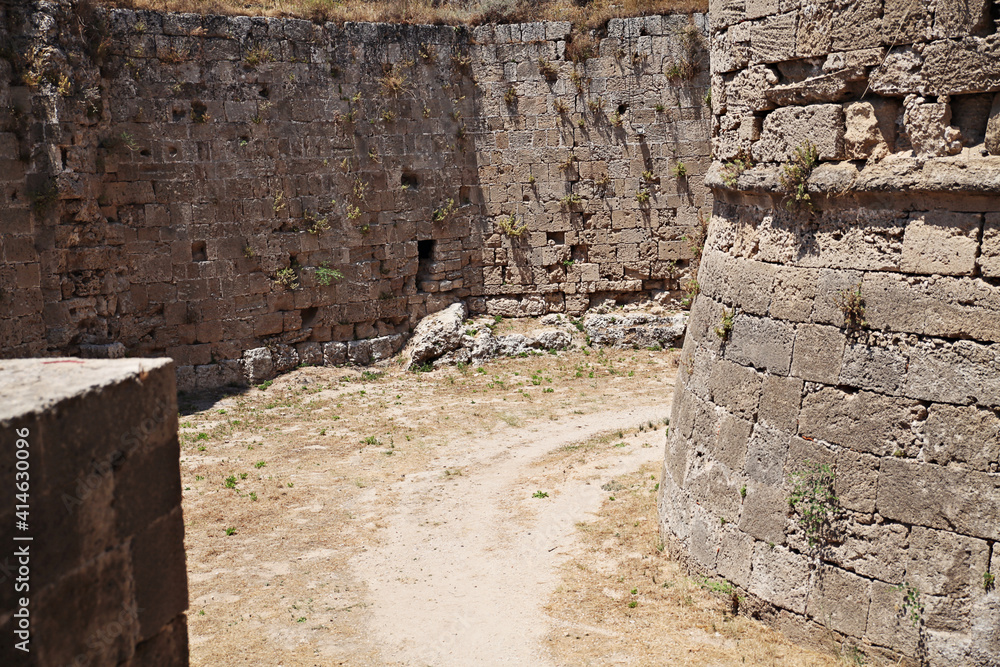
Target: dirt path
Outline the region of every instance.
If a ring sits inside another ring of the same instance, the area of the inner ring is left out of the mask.
[[[606,494],[595,480],[634,471],[641,465],[662,458],[662,432],[653,432],[627,449],[609,450],[607,455],[565,473],[555,487],[546,487],[547,498],[532,497],[539,491],[529,483],[539,477],[538,459],[568,445],[578,444],[608,431],[627,430],[663,417],[662,402],[565,419],[483,440],[471,440],[433,461],[427,471],[408,476],[390,488],[398,507],[388,524],[380,547],[361,556],[354,569],[368,587],[373,627],[387,664],[480,665],[551,665],[542,644],[548,625],[542,606],[559,581],[558,569],[574,540],[576,523],[592,518]],[[461,475],[443,474],[445,470],[461,470]]]
[[[655,497],[676,360],[674,351],[580,351],[495,361],[484,369],[452,368],[417,374],[398,370],[302,368],[247,393],[182,396],[180,439],[190,605],[188,616],[192,666],[199,667],[257,666],[402,665],[406,666],[644,664],[739,665],[829,665],[833,662],[800,649],[748,618],[727,616],[725,599],[712,592],[726,585],[689,579],[663,552],[656,530]]]

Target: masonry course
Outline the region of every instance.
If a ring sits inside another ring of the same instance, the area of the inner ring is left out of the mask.
[[[798,641],[827,647],[856,646],[866,653],[932,665],[995,665],[1000,651],[1000,594],[989,583],[996,575],[1000,480],[997,377],[1000,370],[1000,290],[993,261],[1000,157],[991,137],[1000,86],[986,57],[997,39],[989,2],[927,5],[873,1],[809,5],[723,0],[710,5],[714,161],[707,174],[715,202],[678,378],[659,501],[663,539],[694,571],[731,580],[746,596],[744,604]],[[810,530],[792,496],[803,478],[828,487],[838,500],[825,503],[823,528]],[[834,479],[818,477],[825,464]]]
[[[84,6],[66,2],[3,4],[4,37],[16,55],[0,61],[5,230],[0,279],[6,316],[0,329],[0,344],[6,356],[57,354],[168,355],[176,361],[181,389],[244,383],[269,364],[277,372],[302,363],[342,360],[342,343],[352,364],[380,360],[398,351],[420,317],[463,299],[471,312],[515,316],[562,312],[579,316],[595,299],[662,290],[678,293],[695,251],[691,244],[710,208],[710,197],[703,183],[709,152],[708,70],[705,15],[613,20],[594,57],[575,64],[565,55],[572,28],[565,22],[466,27],[373,24],[317,25],[306,21],[107,10],[83,16]]]

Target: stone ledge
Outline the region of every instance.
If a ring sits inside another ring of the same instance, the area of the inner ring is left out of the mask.
[[[962,154],[949,157],[922,159],[901,154],[871,164],[849,161],[824,163],[817,166],[808,180],[808,193],[833,197],[854,193],[876,193],[903,198],[910,197],[913,193],[959,195],[966,193],[982,195],[1000,195],[1000,156],[976,156],[967,148]],[[739,174],[734,185],[726,184],[725,164],[714,160],[706,175],[706,186],[716,191],[773,195],[782,193],[781,181],[782,165],[770,163],[758,165]]]

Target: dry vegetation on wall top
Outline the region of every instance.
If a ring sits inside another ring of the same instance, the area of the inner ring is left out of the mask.
[[[585,29],[599,29],[604,27],[609,19],[644,15],[707,12],[708,0],[625,0],[618,2],[578,0],[544,0],[537,2],[526,0],[459,0],[451,3],[446,0],[146,0],[106,0],[103,4],[132,9],[231,15],[257,15],[304,18],[319,22],[338,22],[352,21],[451,24],[517,23],[544,20],[568,20]]]

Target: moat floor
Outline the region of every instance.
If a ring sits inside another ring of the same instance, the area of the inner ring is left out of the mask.
[[[181,448],[190,595],[189,625],[192,665],[782,665],[835,665],[842,660],[805,651],[754,621],[730,614],[725,584],[686,577],[658,541],[655,501],[678,353],[654,351],[579,350],[550,355],[500,360],[483,367],[404,373],[396,365],[381,369],[303,368],[243,394],[181,396]]]

